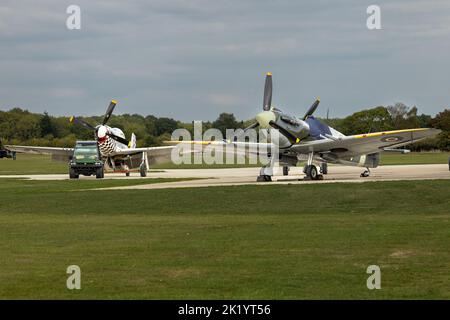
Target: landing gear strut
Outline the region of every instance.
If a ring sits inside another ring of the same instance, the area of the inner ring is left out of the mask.
[[[140,176],[142,177],[146,177],[147,175],[148,165],[148,161],[147,152],[143,152],[142,155],[142,160],[139,168]]]
[[[369,168],[366,168],[366,170],[360,174],[360,177],[368,177],[370,176],[370,172]]]
[[[304,169],[304,172],[306,176],[305,179],[314,180],[321,180],[323,179],[323,175],[320,173],[319,172],[317,167],[313,163],[313,152],[310,152],[308,156],[308,160],[307,164]]]
[[[260,174],[257,178],[257,182],[267,182],[272,181],[273,172],[273,168],[275,164],[275,157],[271,155],[269,164],[268,164],[264,166],[260,169]]]

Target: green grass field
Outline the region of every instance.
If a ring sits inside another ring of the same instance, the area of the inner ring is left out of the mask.
[[[52,161],[50,156],[42,155],[18,154],[16,162],[11,159],[0,159],[0,175],[27,174],[68,173],[67,163]],[[414,153],[403,155],[399,154],[385,153],[381,154],[381,165],[410,164],[419,164],[448,163],[448,158],[450,157],[450,153],[440,152],[426,152],[422,153]],[[151,170],[172,169],[182,169],[187,168],[191,169],[214,168],[230,168],[248,166],[258,166],[256,165],[239,165],[217,164],[210,166],[204,164],[180,165],[176,165],[172,163],[165,163],[152,166]]]
[[[220,187],[183,189],[97,191],[98,181],[34,181],[2,179],[0,186],[0,298],[57,298],[70,299],[93,298],[103,299],[116,298],[173,299],[240,298],[257,299],[353,298],[368,299],[395,298],[450,298],[450,181],[369,182],[360,184],[340,184]],[[70,291],[66,287],[66,267],[73,264],[79,265],[82,271],[81,290]],[[381,290],[368,291],[366,268],[372,264],[380,265],[382,274]],[[101,181],[101,186],[141,183],[137,180]]]
[[[450,152],[415,152],[407,154],[385,153],[381,153],[381,160],[380,165],[397,165],[420,164],[447,164],[450,156]]]

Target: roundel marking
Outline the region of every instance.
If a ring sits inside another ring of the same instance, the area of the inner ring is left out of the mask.
[[[390,137],[385,137],[381,139],[379,139],[383,142],[395,142],[403,140],[403,137],[397,136],[388,136]]]

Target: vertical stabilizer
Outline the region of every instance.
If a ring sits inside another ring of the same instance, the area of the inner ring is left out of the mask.
[[[130,142],[129,147],[132,148],[136,148],[136,135],[133,133],[132,133]]]

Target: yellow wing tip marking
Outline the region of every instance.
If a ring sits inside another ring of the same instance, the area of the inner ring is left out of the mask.
[[[195,144],[204,145],[208,145],[214,142],[215,141],[200,141],[184,140],[180,140],[178,141],[163,141],[163,143],[168,144]]]
[[[317,97],[316,100],[320,102],[320,97]]]
[[[115,99],[111,100],[111,103],[116,104],[117,104],[117,100],[113,100]]]
[[[414,129],[408,129],[396,130],[379,132],[363,134],[355,135],[355,138],[364,138],[380,136],[384,135],[401,133],[410,132],[425,131],[430,129],[428,128],[416,128]]]
[[[69,122],[72,123],[73,123],[74,119],[74,116],[72,116],[69,118]]]
[[[271,72],[267,72],[266,75],[268,76],[272,76],[272,73]]]

